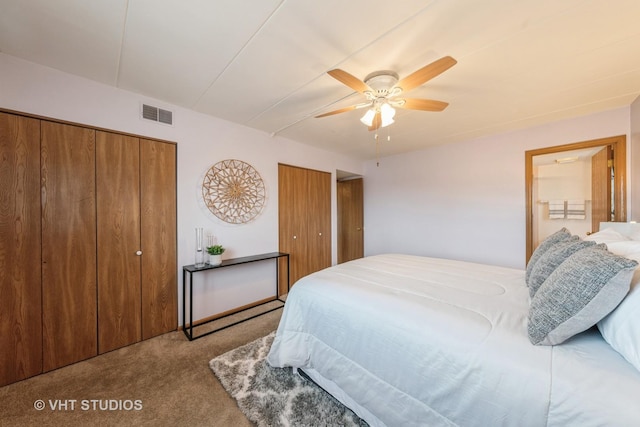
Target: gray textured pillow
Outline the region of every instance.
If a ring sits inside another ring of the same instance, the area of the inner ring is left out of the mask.
[[[531,302],[528,323],[528,333],[530,341],[537,345],[556,345],[594,325],[616,307],[629,291],[630,284],[637,262],[614,254],[597,246],[593,246],[574,253],[552,272],[535,294]]]
[[[554,233],[543,240],[534,251],[528,262],[526,267],[525,280],[528,287],[529,283],[531,271],[541,256],[548,250],[557,243],[565,240],[571,238],[571,234],[568,229],[562,227],[562,229]]]
[[[550,248],[540,257],[532,268],[528,283],[530,296],[533,297],[542,284],[553,271],[565,260],[579,250],[595,245],[594,241],[583,241],[577,236],[573,236],[565,240],[557,243]],[[606,246],[602,245],[602,249],[606,249]]]

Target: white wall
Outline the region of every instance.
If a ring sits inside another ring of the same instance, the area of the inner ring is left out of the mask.
[[[568,229],[573,233],[584,238],[592,229],[591,176],[591,157],[586,157],[570,163],[555,164],[533,165],[533,188],[532,188],[535,213],[533,231],[533,247],[535,247],[545,238],[564,227]],[[549,218],[549,201],[560,201],[579,201],[584,203],[585,214],[584,219],[566,218]]]
[[[331,172],[338,170],[364,175],[365,207],[365,253],[401,252],[475,261],[520,268],[524,267],[525,239],[524,151],[533,149],[623,134],[629,136],[631,108],[624,108],[511,133],[472,140],[456,144],[435,146],[416,152],[381,159],[379,168],[375,161],[361,162],[241,126],[43,67],[0,53],[0,107],[120,131],[178,142],[178,234],[179,300],[181,305],[182,265],[194,263],[195,226],[201,226],[213,233],[228,248],[227,257],[237,257],[278,250],[277,192],[277,166],[279,162]],[[262,176],[267,189],[267,204],[262,214],[252,223],[240,226],[227,225],[210,214],[201,200],[200,187],[204,173],[215,162],[233,157],[252,164]],[[260,297],[275,285],[267,279],[272,273],[271,265],[222,270],[196,283],[196,318],[216,313]],[[174,127],[158,125],[137,118],[141,101],[174,111]],[[332,214],[332,235],[334,263],[336,254],[336,215],[334,178]],[[634,105],[633,123],[638,130],[640,106]],[[640,161],[640,152],[633,159]]]
[[[387,252],[399,252],[457,259],[520,268],[525,267],[525,180],[524,171],[525,151],[540,148],[624,134],[629,138],[630,109],[626,107],[593,115],[554,123],[521,131],[486,137],[455,144],[434,146],[420,151],[381,159],[379,168],[374,160],[365,166],[365,254],[370,255]]]
[[[198,113],[37,65],[0,53],[0,108],[14,110],[77,123],[177,142],[178,170],[177,180],[178,200],[178,247],[179,307],[182,303],[182,265],[194,264],[195,227],[200,226],[215,234],[219,242],[228,248],[225,257],[238,257],[278,251],[277,179],[279,162],[326,171],[333,173],[332,234],[334,261],[336,252],[335,173],[337,169],[362,175],[363,167],[362,162],[311,147]],[[249,163],[261,174],[266,186],[267,200],[262,214],[249,224],[235,226],[224,223],[211,214],[202,201],[201,186],[204,175],[213,164],[223,159],[237,159]],[[258,263],[250,265],[219,270],[214,273],[199,274],[194,294],[196,319],[246,304],[276,291],[272,263]],[[138,110],[143,102],[174,111],[174,126],[167,126],[140,119]]]

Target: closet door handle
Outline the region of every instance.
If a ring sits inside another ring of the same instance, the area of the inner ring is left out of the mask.
[[[137,256],[141,256],[142,255],[142,251],[141,250],[137,250],[139,251],[135,251],[137,252],[135,253]]]

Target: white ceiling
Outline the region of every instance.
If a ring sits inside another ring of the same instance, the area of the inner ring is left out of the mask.
[[[364,98],[325,73],[338,67],[361,79],[374,70],[394,70],[402,77],[443,56],[451,55],[459,64],[406,95],[413,98],[430,98],[451,103],[443,112],[398,111],[395,124],[380,130],[380,155],[412,151],[431,144],[448,143],[629,105],[640,93],[640,0],[621,0],[221,0],[0,0],[0,51],[24,59],[301,142],[365,159],[375,157],[374,136],[359,121],[362,110],[316,119],[317,114],[362,102]]]

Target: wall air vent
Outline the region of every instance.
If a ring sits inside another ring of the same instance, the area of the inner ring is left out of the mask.
[[[143,119],[149,120],[169,125],[173,125],[173,115],[172,111],[166,110],[146,104],[142,104],[141,115]]]

